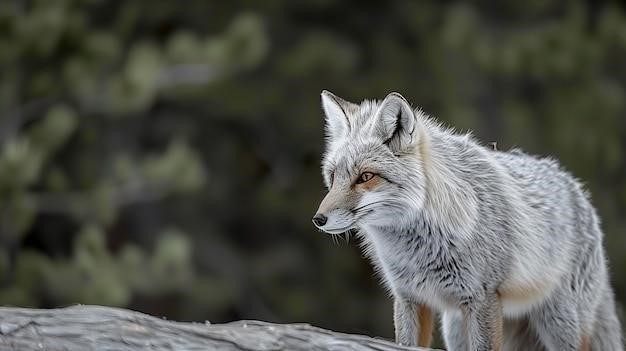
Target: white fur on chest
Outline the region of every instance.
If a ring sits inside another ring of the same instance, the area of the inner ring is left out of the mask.
[[[427,278],[423,280],[425,272],[417,271],[416,267],[420,266],[417,261],[424,258],[406,252],[406,247],[400,247],[403,243],[385,240],[383,234],[377,232],[372,228],[368,228],[366,240],[367,249],[373,257],[375,266],[380,270],[387,286],[393,293],[411,301],[418,303],[424,303],[439,310],[446,310],[457,308],[443,293],[436,283]],[[393,273],[390,267],[403,267],[407,274],[401,277]]]

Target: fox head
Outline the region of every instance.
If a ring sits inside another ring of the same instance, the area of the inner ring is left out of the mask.
[[[313,219],[313,223],[320,229],[328,233],[338,234],[354,228],[358,229],[367,226],[377,226],[400,225],[403,220],[408,220],[413,213],[417,213],[423,205],[425,184],[423,168],[424,160],[420,150],[425,141],[426,135],[424,128],[426,120],[420,111],[414,111],[406,100],[398,93],[391,93],[382,101],[364,101],[359,104],[351,103],[340,98],[327,91],[322,91],[321,96],[326,125],[326,150],[322,164],[322,173],[328,191]]]

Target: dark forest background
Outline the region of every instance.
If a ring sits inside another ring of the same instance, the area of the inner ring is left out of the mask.
[[[470,130],[486,145],[495,141],[500,150],[518,146],[534,154],[554,156],[586,184],[603,220],[613,282],[623,316],[626,291],[626,14],[624,5],[617,2],[530,0],[452,2],[288,0],[250,1],[180,1],[0,0],[0,305],[55,307],[81,303],[127,307],[170,319],[221,322],[243,319],[309,323],[342,331],[392,337],[391,303],[354,242],[336,244],[309,222],[325,192],[318,167],[324,144],[319,92],[325,88],[349,100],[381,98],[393,90],[460,132]]]

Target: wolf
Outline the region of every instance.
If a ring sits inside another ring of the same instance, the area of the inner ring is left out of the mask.
[[[340,234],[352,229],[356,230],[365,254],[372,262],[393,298],[395,335],[397,343],[412,346],[430,346],[434,315],[440,313],[443,338],[448,350],[545,350],[549,351],[600,350],[623,350],[622,336],[608,273],[599,218],[580,182],[551,158],[538,158],[517,150],[505,152],[482,146],[470,134],[459,134],[442,126],[419,109],[414,109],[399,93],[391,93],[382,100],[367,100],[355,105],[324,90],[321,95],[327,137],[321,170],[328,192],[313,219],[315,226],[329,234]]]

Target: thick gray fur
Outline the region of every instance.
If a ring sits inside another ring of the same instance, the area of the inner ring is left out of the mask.
[[[327,217],[327,222],[319,228],[333,235],[356,228],[366,255],[370,258],[393,297],[397,343],[415,345],[420,326],[414,312],[417,304],[425,304],[441,314],[442,331],[448,350],[541,350],[558,351],[579,350],[587,337],[593,351],[623,350],[620,324],[615,312],[613,292],[610,286],[599,218],[582,185],[552,159],[534,157],[517,150],[502,152],[480,145],[469,135],[461,135],[440,126],[418,109],[414,110],[399,93],[392,93],[382,101],[367,100],[359,104],[350,103],[323,91],[322,101],[327,123],[327,147],[323,162],[323,175],[329,192],[317,211]],[[354,183],[363,171],[377,174],[375,186],[366,189]],[[497,338],[499,322],[504,325],[504,338]]]

